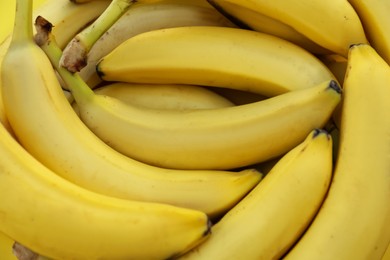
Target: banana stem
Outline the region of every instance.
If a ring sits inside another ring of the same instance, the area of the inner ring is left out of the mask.
[[[11,44],[24,43],[28,41],[33,42],[33,33],[32,20],[33,0],[17,0],[16,3],[14,28],[12,36],[12,40]]]
[[[37,33],[35,36],[35,41],[47,55],[53,66],[59,74],[71,92],[75,99],[77,103],[87,102],[89,100],[93,99],[95,95],[93,91],[84,81],[79,75],[78,73],[72,73],[58,64],[63,53],[61,49],[56,42],[54,35],[51,32],[52,28],[52,24],[44,18],[40,16],[38,16],[35,21],[35,25]]]
[[[89,26],[84,30],[76,35],[69,43],[66,47],[61,58],[60,63],[61,66],[66,68],[71,72],[77,72],[87,65],[87,55],[89,51],[95,43],[117,20],[124,14],[131,4],[138,0],[113,0],[104,12]]]

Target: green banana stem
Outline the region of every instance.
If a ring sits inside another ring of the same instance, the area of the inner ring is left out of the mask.
[[[60,65],[66,68],[72,72],[77,72],[81,70],[87,63],[87,55],[89,51],[95,43],[126,11],[130,6],[138,0],[113,0],[104,12],[89,26],[84,30],[77,34],[70,42],[65,49],[60,61]]]
[[[28,41],[33,42],[33,33],[32,20],[33,0],[16,0],[16,7],[14,27],[12,38],[11,45],[19,43],[24,43]]]
[[[84,81],[79,75],[78,73],[72,73],[58,64],[63,53],[61,49],[57,43],[54,36],[51,32],[52,28],[52,24],[44,18],[40,16],[38,16],[35,21],[35,25],[37,33],[35,36],[35,41],[41,48],[45,52],[52,64],[71,92],[75,99],[77,103],[87,102],[89,100],[93,99],[95,95],[93,91]]]

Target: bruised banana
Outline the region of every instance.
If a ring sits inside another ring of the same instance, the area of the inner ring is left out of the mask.
[[[276,0],[272,1],[260,0],[208,0],[219,9],[225,10],[229,15],[254,27],[258,25],[261,26],[261,20],[257,22],[256,13],[258,13],[262,16],[267,16],[289,26],[318,45],[335,53],[347,57],[348,53],[348,49],[351,44],[363,43],[367,43],[365,33],[359,17],[352,6],[345,0],[334,0],[330,1],[314,0]]]
[[[276,37],[258,32],[243,29],[211,26],[193,26],[162,29],[143,33],[127,40],[102,59],[97,66],[98,73],[103,80],[136,83],[163,83],[188,84],[230,88],[248,91],[268,96],[273,96],[293,90],[311,87],[335,78],[324,64],[309,52],[291,43]]]
[[[58,43],[61,48],[65,46],[66,44],[73,36],[76,33],[92,21],[102,12],[109,2],[105,0],[100,1],[96,1],[82,5],[76,5],[66,0],[49,0],[34,11],[34,15],[41,14],[51,18],[54,25],[53,32],[59,33]],[[0,93],[0,121],[11,134],[12,130],[5,113],[2,97],[2,90]],[[11,36],[9,36],[1,40],[0,51],[0,71],[3,58],[7,50],[11,40]],[[0,90],[2,89],[1,74],[0,76]],[[78,17],[78,19],[74,19],[74,17]],[[5,28],[4,24],[1,28]]]
[[[390,1],[382,0],[348,0],[355,9],[361,20],[365,30],[370,43],[381,56],[390,66]]]
[[[190,1],[186,0],[151,0],[147,1],[140,1],[133,4],[127,11],[93,46],[88,54],[86,66],[80,72],[80,76],[93,88],[99,81],[95,67],[98,61],[127,39],[141,33],[158,29],[186,26],[215,26],[234,27],[234,25],[217,11],[205,0],[194,0]],[[53,32],[57,36],[57,33]]]
[[[171,110],[177,110],[181,111],[185,110],[210,109],[235,106],[232,102],[218,94],[208,89],[199,86],[183,85],[144,84],[134,84],[119,82],[113,83],[94,89],[94,92],[99,95],[104,95],[112,97],[132,105],[145,108]],[[76,106],[78,104],[74,102]]]
[[[58,72],[72,93],[78,105],[81,119],[97,136],[119,152],[137,160],[160,167],[178,169],[232,169],[247,166],[264,161],[283,154],[302,141],[307,134],[314,128],[319,128],[325,125],[341,98],[341,90],[335,81],[326,81],[314,87],[293,91],[265,100],[245,105],[207,110],[192,110],[179,112],[170,110],[157,110],[140,108],[105,95],[99,95],[92,91],[82,79],[56,66],[61,51],[53,43],[43,47]]]
[[[91,190],[115,197],[146,201],[159,202],[201,210],[210,215],[219,214],[227,210],[237,202],[260,181],[262,175],[251,168],[240,172],[220,171],[177,171],[149,166],[127,157],[117,152],[104,143],[86,127],[73,110],[65,96],[58,81],[49,59],[33,40],[31,18],[31,12],[27,18],[18,16],[20,21],[16,24],[13,41],[5,57],[2,70],[3,84],[3,97],[8,119],[20,143],[34,156],[45,165],[59,175],[81,186]]]
[[[91,192],[69,182],[58,176],[39,162],[25,150],[8,133],[0,124],[0,164],[3,169],[0,173],[0,211],[4,215],[0,219],[0,231],[37,253],[55,259],[165,259],[185,252],[195,246],[208,235],[210,226],[207,216],[203,212],[161,204],[117,199]]]
[[[390,162],[389,158],[390,154],[389,136],[390,132],[390,118],[388,114],[390,110],[390,67],[378,54],[373,48],[365,44],[351,46],[348,62],[348,67],[344,85],[344,95],[341,119],[339,149],[333,179],[327,197],[314,220],[303,236],[287,255],[284,260],[305,259],[314,259],[318,260],[327,259],[381,259],[390,241]]]
[[[298,45],[311,52],[317,54],[326,54],[330,52],[330,51],[320,46],[309,39],[303,35],[299,33],[292,27],[284,23],[265,15],[250,9],[234,3],[233,2],[223,1],[219,5],[219,1],[210,1],[209,2],[218,10],[238,26],[242,28],[246,28],[265,33],[273,35],[291,42]]]
[[[325,130],[314,129],[305,140],[282,157],[266,176],[263,181],[232,209],[226,214],[212,227],[210,236],[198,246],[179,259],[194,259],[198,260],[219,259],[230,260],[241,259],[280,259],[299,238],[311,222],[326,195],[332,177],[332,140]]]

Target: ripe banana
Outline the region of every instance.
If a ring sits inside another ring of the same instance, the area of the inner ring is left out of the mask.
[[[355,9],[361,20],[368,38],[371,44],[382,57],[390,66],[390,1],[384,0],[348,0]]]
[[[96,65],[99,60],[110,52],[120,44],[129,38],[141,33],[158,29],[175,27],[200,25],[209,26],[215,26],[234,27],[234,25],[217,11],[205,0],[194,0],[190,1],[186,0],[150,0],[146,1],[140,1],[133,4],[127,11],[93,46],[88,54],[87,61],[87,65],[80,72],[80,76],[93,88],[100,80],[96,73]]]
[[[232,21],[242,28],[246,28],[276,36],[289,41],[300,46],[309,51],[313,53],[320,54],[328,54],[330,51],[320,46],[309,39],[303,35],[299,33],[292,27],[284,23],[256,11],[231,2],[226,1],[222,1],[220,5],[218,1],[209,1],[213,6]]]
[[[17,260],[17,259],[13,253],[12,248],[14,241],[2,232],[0,232],[0,255],[2,260]]]
[[[235,106],[232,102],[212,91],[199,86],[183,85],[171,85],[149,84],[134,84],[118,82],[110,84],[94,89],[94,92],[99,95],[106,95],[117,99],[129,104],[140,107],[146,108],[170,110],[185,110],[210,109]]]
[[[108,5],[109,1],[96,1],[82,5],[76,5],[66,0],[48,0],[42,6],[39,0],[36,5],[40,7],[34,10],[34,16],[41,14],[51,18],[54,25],[53,31],[59,35],[58,39],[58,43],[61,48],[81,29],[87,24],[95,19],[104,9]],[[0,121],[7,129],[12,134],[12,129],[5,114],[1,88],[2,88],[1,75],[0,76]],[[12,37],[8,36],[5,38],[0,40],[2,42],[0,46],[0,70],[2,65],[2,61],[10,43]],[[13,8],[10,12],[14,17],[15,1],[2,1],[5,3],[14,3]],[[2,28],[8,28],[6,25],[2,24]],[[12,31],[12,28],[6,31]],[[78,17],[78,19],[74,19],[74,17]]]
[[[263,181],[232,209],[218,222],[212,227],[211,234],[204,242],[185,255],[182,259],[194,259],[198,260],[219,259],[230,260],[241,259],[280,259],[299,238],[304,231],[310,224],[326,195],[332,175],[332,140],[325,130],[316,129],[311,132],[302,143],[298,145],[281,158],[266,176]]]
[[[291,0],[287,1],[283,0],[265,1],[267,0],[209,0],[213,5],[220,9],[226,10],[229,14],[244,22],[251,24],[258,13],[263,16],[267,16],[291,27],[301,34],[324,48],[341,55],[347,57],[348,53],[348,49],[351,44],[363,43],[367,43],[367,41],[362,24],[357,14],[347,0],[334,0],[330,1],[314,0]],[[241,9],[235,8],[240,6]]]
[[[143,164],[124,156],[112,149],[93,134],[82,122],[73,110],[63,93],[49,60],[43,51],[33,41],[31,20],[26,21],[21,16],[22,23],[17,23],[14,33],[15,37],[5,58],[2,70],[3,75],[3,98],[8,118],[19,141],[28,151],[49,168],[61,176],[85,188],[111,196],[145,201],[162,202],[201,210],[212,216],[226,211],[238,201],[260,181],[261,175],[257,171],[249,169],[239,172],[215,171],[177,171],[153,167]]]
[[[390,110],[390,67],[369,44],[352,45],[348,60],[348,69],[344,84],[344,94],[341,121],[339,151],[334,173],[334,177],[328,194],[314,221],[300,240],[287,255],[284,259],[288,260],[299,259],[356,259],[381,259],[390,241],[390,162],[389,158],[390,154],[389,136],[390,132],[390,118],[388,114]]]
[[[326,81],[314,87],[293,91],[265,100],[245,105],[208,110],[191,110],[183,112],[168,110],[155,110],[140,108],[111,97],[94,93],[81,79],[57,66],[56,69],[72,93],[78,105],[81,119],[96,135],[116,150],[130,157],[148,164],[166,168],[181,169],[232,169],[247,166],[264,161],[283,154],[302,141],[311,130],[325,125],[341,98],[341,90],[335,81]],[[44,49],[55,67],[58,62],[55,53],[54,44],[50,44]]]
[[[99,16],[92,24],[73,37],[71,41],[67,45],[64,50],[63,56],[62,56],[60,61],[60,65],[66,68],[72,72],[76,72],[85,66],[88,52],[97,40],[117,21],[136,0],[112,0],[108,7]]]
[[[81,188],[61,178],[41,164],[25,150],[8,133],[0,124],[0,163],[2,170],[0,174],[0,211],[3,215],[0,219],[0,231],[37,253],[55,259],[164,259],[189,250],[207,236],[209,232],[209,222],[207,217],[203,212],[161,204],[131,201],[118,199],[97,194]]]
[[[243,29],[209,26],[192,26],[163,29],[146,32],[128,39],[100,61],[97,66],[98,73],[103,80],[142,83],[165,83],[188,84],[230,88],[248,91],[268,96],[274,96],[288,91],[310,87],[335,78],[326,66],[309,52],[291,43],[276,37],[258,32]]]

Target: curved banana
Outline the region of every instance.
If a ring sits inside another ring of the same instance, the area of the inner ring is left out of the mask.
[[[93,23],[83,30],[74,36],[65,48],[62,56],[60,61],[60,65],[68,69],[69,71],[74,72],[80,71],[81,68],[85,66],[88,52],[97,40],[117,21],[136,0],[112,0],[109,5],[99,16]]]
[[[64,94],[53,70],[50,61],[45,54],[33,40],[32,33],[30,29],[31,21],[27,21],[15,29],[15,42],[11,46],[5,58],[2,71],[3,75],[3,98],[8,118],[19,141],[28,151],[49,168],[61,176],[85,188],[111,196],[144,201],[162,202],[201,210],[211,215],[219,214],[229,209],[260,181],[262,176],[257,171],[249,169],[240,172],[216,171],[177,171],[149,166],[124,156],[112,149],[93,134],[82,122],[73,110]]]
[[[203,25],[208,26],[217,26],[234,27],[234,25],[217,11],[205,0],[150,0],[146,1],[140,1],[133,4],[127,11],[93,46],[88,54],[87,61],[87,65],[80,72],[80,76],[93,88],[100,80],[97,75],[95,66],[99,60],[110,52],[120,44],[129,38],[141,33],[158,29],[175,27]]]
[[[293,90],[311,87],[327,80],[335,79],[333,75],[324,64],[309,52],[291,43],[276,37],[258,32],[243,29],[209,26],[192,26],[163,29],[146,32],[128,39],[100,61],[97,66],[98,73],[103,80],[142,83],[166,83],[189,84],[230,88],[248,91],[268,96],[272,96]]]
[[[320,46],[333,52],[341,55],[347,57],[348,53],[348,49],[351,44],[363,43],[367,43],[365,33],[359,17],[352,6],[345,0],[334,0],[330,1],[314,0],[291,0],[287,1],[283,0],[265,1],[267,0],[209,0],[209,2],[221,9],[236,10],[233,12],[229,12],[229,14],[245,22],[252,24],[257,12],[263,16],[267,16],[291,27],[301,34]],[[240,9],[235,9],[236,6],[246,11],[240,12]],[[252,14],[248,17],[248,11]]]
[[[276,36],[291,42],[298,45],[311,52],[317,54],[326,54],[330,53],[330,51],[320,46],[298,32],[290,26],[278,20],[272,18],[268,16],[255,11],[232,2],[224,1],[219,5],[219,1],[209,1],[213,6],[232,21],[242,28],[246,28]]]
[[[388,114],[390,110],[390,66],[368,45],[362,44],[351,47],[349,57],[347,74],[344,84],[344,94],[341,121],[339,150],[333,178],[327,197],[313,222],[300,240],[286,256],[284,260],[303,259],[381,259],[390,241],[390,147],[389,143],[390,127],[390,118]]]
[[[326,81],[314,87],[293,91],[265,100],[245,105],[208,110],[193,110],[181,112],[174,111],[145,109],[130,105],[108,96],[95,94],[80,78],[59,68],[54,43],[43,47],[58,72],[72,93],[78,105],[81,119],[95,134],[113,148],[130,157],[143,162],[160,167],[179,169],[232,169],[247,166],[264,161],[283,154],[299,143],[312,129],[321,127],[325,125],[341,98],[341,90],[335,81]]]
[[[173,110],[180,110],[210,109],[235,106],[232,102],[227,99],[208,89],[199,86],[183,85],[143,84],[134,84],[119,82],[113,83],[94,89],[94,92],[99,95],[106,95],[117,99],[129,104],[140,107],[156,109]]]
[[[67,0],[49,0],[42,5],[41,1],[37,1],[37,9],[34,10],[34,16],[41,14],[51,18],[54,25],[53,32],[56,32],[59,36],[57,40],[60,47],[64,47],[66,44],[73,36],[76,33],[87,24],[96,18],[104,9],[108,5],[108,1],[97,1],[82,5],[76,5],[71,3]],[[11,133],[13,132],[5,113],[2,97],[2,90],[0,93],[0,121],[9,131]],[[2,42],[0,46],[0,69],[1,71],[2,61],[7,50],[11,40],[11,36],[7,36]],[[0,90],[2,89],[1,74],[0,76]],[[13,1],[4,1],[4,3],[16,3]],[[7,29],[6,25],[2,23],[2,28]],[[14,9],[10,13],[14,14]],[[78,19],[74,19],[74,17],[78,17]],[[8,31],[12,31],[11,27]],[[34,5],[35,7],[35,0]]]
[[[2,170],[0,174],[0,211],[3,215],[0,219],[0,231],[37,253],[55,259],[166,259],[175,255],[189,250],[206,237],[209,232],[209,222],[207,217],[203,212],[161,204],[123,200],[97,194],[81,188],[61,178],[41,164],[25,150],[8,133],[0,124],[0,163]]]
[[[299,238],[310,224],[326,195],[332,176],[332,140],[326,131],[317,129],[311,132],[302,143],[298,145],[281,158],[266,176],[263,181],[232,209],[226,214],[212,227],[211,236],[180,259],[194,259],[198,260],[221,259],[227,260],[244,259],[280,259]]]
[[[390,65],[390,1],[382,0],[348,0],[355,9],[361,20],[370,43],[387,63]]]

